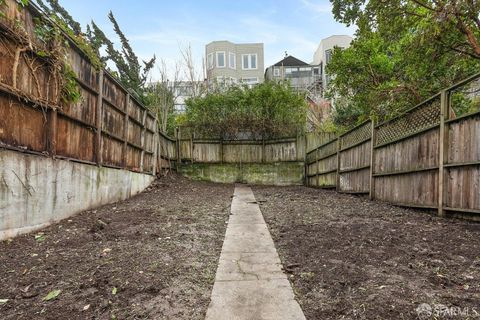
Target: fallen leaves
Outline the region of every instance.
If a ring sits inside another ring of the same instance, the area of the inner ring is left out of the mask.
[[[56,299],[60,294],[61,292],[62,291],[57,289],[57,290],[50,291],[42,300],[43,301],[50,301]]]
[[[41,242],[45,241],[46,238],[44,233],[39,233],[35,235],[34,238],[37,242],[41,243]]]

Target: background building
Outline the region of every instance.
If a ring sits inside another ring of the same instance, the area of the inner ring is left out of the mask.
[[[307,114],[307,129],[310,131],[315,129],[328,116],[330,109],[330,103],[323,98],[322,68],[321,64],[317,65],[309,64],[294,57],[289,55],[282,60],[268,68],[265,73],[265,79],[268,81],[288,81],[291,87],[300,94],[304,95],[309,107]]]
[[[335,35],[322,39],[314,55],[312,65],[321,65],[322,71],[322,79],[323,87],[326,88],[330,79],[326,72],[326,67],[330,60],[333,53],[335,47],[343,48],[344,49],[349,47],[353,39],[353,38],[347,35]]]
[[[177,113],[184,113],[186,109],[186,100],[200,96],[201,96],[204,91],[204,81],[193,81],[195,82],[187,81],[179,81],[174,84],[169,82],[169,88],[172,92],[174,99],[174,111]]]
[[[244,83],[250,85],[258,84],[264,81],[264,47],[263,43],[234,44],[228,41],[215,41],[206,45],[206,69],[207,83],[210,88],[215,84],[222,85],[228,85],[234,83]]]
[[[282,60],[266,69],[265,75],[265,79],[268,80],[280,81],[285,80],[289,81],[292,88],[298,91],[305,92],[309,92],[312,94],[321,94],[321,83],[322,79],[321,74],[321,67],[319,66],[310,65],[290,55]]]

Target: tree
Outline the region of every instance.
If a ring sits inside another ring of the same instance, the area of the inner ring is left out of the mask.
[[[478,28],[473,29],[475,23],[472,14],[478,15],[478,7],[469,5],[461,6],[462,1],[444,1],[396,0],[392,1],[370,0],[332,0],[334,14],[336,19],[349,25],[356,24],[358,28],[355,39],[350,48],[343,50],[336,49],[327,68],[333,79],[328,89],[329,96],[337,96],[333,119],[337,125],[348,127],[371,117],[383,120],[394,116],[411,107],[448,86],[478,71],[480,60],[476,55],[475,42],[469,40],[468,33],[461,30],[477,30],[472,32],[477,37]]]
[[[36,0],[39,6],[57,23],[62,27],[63,31],[67,33],[87,55],[96,69],[103,68],[109,60],[115,65],[115,70],[110,70],[124,86],[128,88],[131,94],[141,101],[145,102],[144,92],[149,73],[154,66],[156,59],[154,55],[150,60],[140,62],[129,42],[129,41],[122,31],[117,21],[112,12],[107,15],[112,24],[115,32],[119,38],[121,45],[121,49],[117,51],[114,44],[96,24],[93,20],[90,25],[86,25],[86,33],[83,34],[81,26],[68,12],[68,11],[59,4],[58,0],[46,0],[46,3],[41,0]],[[106,55],[102,57],[101,50],[105,46]]]
[[[120,39],[121,49],[117,50],[113,43],[97,25],[92,20],[91,27],[89,25],[87,31],[87,36],[89,40],[93,45],[98,54],[101,48],[105,45],[107,54],[105,60],[112,61],[115,65],[117,69],[113,72],[122,84],[129,88],[132,94],[141,101],[145,102],[144,91],[145,85],[147,81],[149,73],[155,65],[156,58],[155,55],[149,60],[140,62],[137,56],[130,45],[129,41],[122,31],[111,10],[108,16],[113,26],[114,31]]]
[[[199,97],[205,93],[206,89],[204,82],[205,76],[204,74],[199,72],[195,65],[192,51],[190,43],[189,46],[179,47],[180,53],[182,57],[183,69],[184,77],[191,87],[191,96],[194,98]],[[202,68],[203,71],[206,68]]]
[[[41,0],[36,0],[39,6],[50,16],[54,15],[58,17],[62,21],[76,34],[74,35],[79,35],[82,33],[81,24],[76,21],[73,18],[68,12],[68,11],[59,4],[58,0],[47,0],[48,6]]]
[[[146,88],[146,103],[149,109],[154,112],[157,116],[159,123],[160,130],[168,134],[173,135],[175,126],[175,112],[174,108],[179,95],[179,87],[181,83],[179,79],[180,71],[180,67],[179,63],[175,63],[175,68],[173,74],[173,79],[169,79],[168,74],[167,65],[166,63],[162,58],[160,66],[158,69],[160,77],[157,82],[153,82]]]
[[[396,32],[406,26],[412,27],[411,31],[422,38],[434,41],[444,49],[452,50],[480,60],[480,21],[479,17],[480,7],[480,2],[472,0],[393,0],[389,1],[379,0],[331,0],[333,7],[333,12],[336,19],[348,25],[355,24],[361,28],[369,28],[377,31],[384,35],[394,36]]]

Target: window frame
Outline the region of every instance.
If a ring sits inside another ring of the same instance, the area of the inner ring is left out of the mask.
[[[214,55],[213,53],[209,53],[207,56],[207,68],[208,70],[212,70],[214,67],[215,66]]]
[[[257,70],[258,68],[258,54],[256,53],[249,53],[247,54],[242,54],[242,70]],[[255,56],[255,68],[252,68],[252,56]],[[244,57],[246,56],[248,57],[247,62],[248,60],[248,65],[246,69],[244,63],[245,62]]]
[[[255,84],[259,83],[259,78],[257,77],[242,77],[241,80],[242,83],[251,84]],[[248,80],[253,80],[254,78],[254,81],[250,82],[245,81]]]
[[[226,68],[227,64],[226,57],[226,52],[224,51],[216,51],[215,54],[216,60],[216,64],[215,64],[217,68]],[[223,54],[223,62],[224,62],[223,66],[220,66],[219,63],[219,54]]]
[[[236,70],[236,54],[232,52],[228,52],[228,67],[231,69]],[[233,61],[233,65],[232,63]]]
[[[325,63],[328,64],[331,60],[333,53],[333,49],[326,49],[325,52]]]

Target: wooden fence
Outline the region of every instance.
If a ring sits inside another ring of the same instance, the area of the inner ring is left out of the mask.
[[[335,188],[341,192],[369,194],[371,198],[406,206],[437,209],[441,216],[446,211],[471,213],[476,214],[480,213],[480,114],[478,110],[453,118],[456,100],[454,98],[457,90],[479,80],[479,74],[445,90],[401,115],[378,125],[367,121],[340,136],[320,145],[307,153],[306,158],[307,185],[314,187]],[[478,98],[478,87],[462,95],[468,100],[475,102]]]
[[[336,138],[336,136],[334,133],[318,132],[307,132],[305,135],[306,152],[309,152],[315,149],[319,146],[332,140]]]
[[[176,164],[178,159],[177,150],[177,144],[175,139],[167,136],[159,131],[159,142],[158,159],[158,163],[157,167],[161,170],[165,170],[172,169],[176,168]]]
[[[0,44],[0,147],[41,155],[45,155],[79,162],[154,174],[156,170],[157,140],[157,125],[156,118],[107,72],[103,70],[96,71],[81,49],[79,49],[71,39],[65,48],[81,92],[80,103],[59,106],[54,104],[52,85],[50,79],[54,76],[49,69],[49,64],[35,48],[35,44],[40,42],[35,32],[35,19],[42,14],[31,4],[28,9],[20,10],[15,0],[6,0],[6,17],[0,17],[0,29],[2,36]],[[26,47],[16,38],[9,31],[11,21],[18,21],[32,45]],[[16,60],[19,66],[15,71]]]
[[[188,139],[178,139],[178,144],[179,156],[183,162],[204,163],[263,163],[286,162],[293,162],[304,161],[305,149],[305,145],[302,137],[266,140],[218,140],[196,139],[192,138]]]

